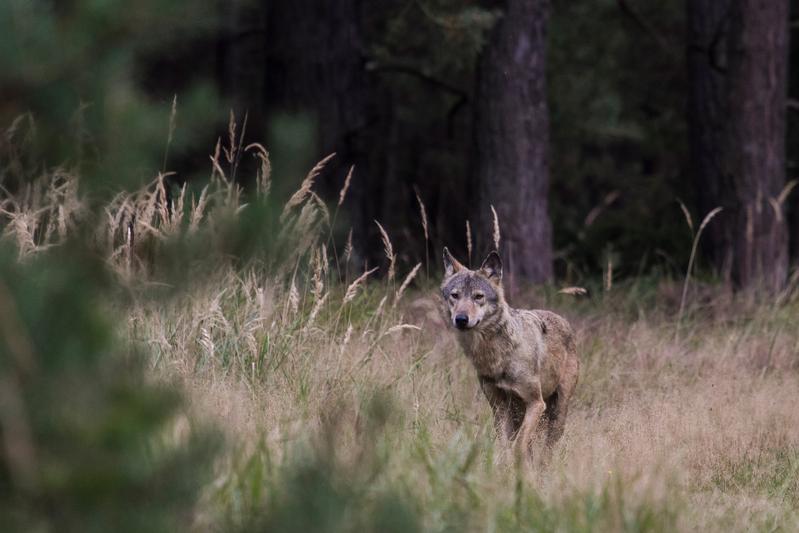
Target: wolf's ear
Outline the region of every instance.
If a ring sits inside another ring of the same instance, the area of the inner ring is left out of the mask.
[[[464,268],[462,264],[455,259],[449,251],[447,247],[443,247],[443,261],[445,273],[444,276],[447,277],[451,276],[460,271]]]
[[[487,278],[498,283],[502,281],[502,262],[500,256],[496,251],[491,251],[482,264],[480,270]]]

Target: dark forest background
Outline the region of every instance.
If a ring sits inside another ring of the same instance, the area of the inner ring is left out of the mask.
[[[128,6],[99,16],[82,2],[50,2],[55,33],[75,24],[75,35],[92,34],[88,49],[64,50],[64,57],[5,54],[24,75],[5,80],[0,90],[0,116],[5,124],[28,110],[52,129],[41,159],[60,164],[65,153],[56,149],[67,131],[74,134],[76,109],[110,107],[126,98],[90,81],[105,78],[101,70],[123,55],[133,66],[132,82],[161,113],[161,121],[130,134],[121,122],[116,136],[98,143],[88,126],[79,130],[94,151],[115,144],[140,144],[162,154],[170,106],[177,95],[175,138],[164,166],[129,172],[130,162],[105,159],[103,165],[124,169],[142,183],[159,170],[168,170],[174,186],[208,174],[208,153],[226,132],[231,108],[242,126],[246,116],[245,143],[262,141],[271,154],[276,197],[286,199],[312,164],[331,152],[338,154],[317,182],[333,206],[351,164],[355,166],[350,195],[337,221],[336,236],[341,245],[352,227],[359,261],[373,263],[381,254],[376,219],[389,231],[402,263],[410,264],[445,245],[465,259],[467,219],[477,240],[471,261],[492,247],[492,204],[502,229],[502,253],[513,280],[578,282],[612,268],[617,278],[645,273],[682,275],[689,258],[692,236],[704,216],[718,205],[725,210],[708,224],[703,240],[702,271],[736,286],[782,286],[799,254],[799,194],[790,192],[799,144],[799,72],[789,54],[789,38],[795,27],[788,0],[593,1],[345,0],[244,0],[197,4],[188,12],[180,2],[147,3],[141,10]],[[417,193],[428,213],[431,244],[426,252]],[[145,115],[128,110],[125,118],[134,121]],[[680,201],[690,213],[694,229],[689,228]],[[242,167],[258,163],[245,157]]]

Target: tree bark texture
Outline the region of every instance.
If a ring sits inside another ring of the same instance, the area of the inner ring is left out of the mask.
[[[492,217],[488,205],[495,206],[501,229],[501,252],[511,287],[520,281],[539,283],[550,281],[553,275],[552,230],[548,212],[549,174],[548,159],[549,125],[545,78],[549,0],[508,0],[504,14],[493,30],[479,64],[475,124],[476,146],[476,173],[480,191],[479,208],[485,216],[479,233],[490,236]]]
[[[688,0],[688,63],[690,84],[689,105],[692,169],[703,214],[718,206],[725,210],[706,229],[705,244],[714,265],[721,274],[740,288],[759,287],[777,290],[785,284],[788,268],[788,236],[786,219],[780,195],[785,185],[785,121],[787,90],[789,0]]]

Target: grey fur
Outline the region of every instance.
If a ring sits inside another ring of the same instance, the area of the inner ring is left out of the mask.
[[[467,269],[444,249],[445,276],[440,290],[452,325],[460,326],[456,337],[476,370],[481,387],[494,413],[496,427],[500,436],[516,443],[517,449],[530,454],[536,429],[543,416],[547,422],[547,443],[550,448],[562,436],[570,399],[577,384],[579,369],[573,331],[565,319],[550,311],[513,309],[505,301],[501,283],[502,265],[498,254],[492,252],[477,272]]]

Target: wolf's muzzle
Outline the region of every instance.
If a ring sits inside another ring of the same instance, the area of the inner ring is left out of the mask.
[[[469,323],[469,319],[467,315],[463,314],[460,314],[455,317],[454,321],[457,328],[462,330],[467,328]]]

